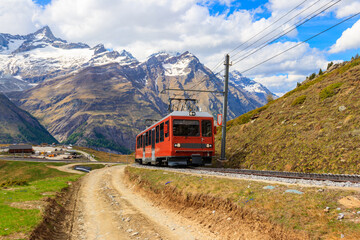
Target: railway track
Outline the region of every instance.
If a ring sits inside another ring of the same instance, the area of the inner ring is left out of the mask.
[[[199,170],[209,171],[223,173],[239,174],[252,175],[268,177],[274,177],[283,178],[298,179],[311,180],[322,181],[345,182],[360,183],[360,175],[335,174],[327,174],[305,173],[290,172],[272,171],[255,170],[243,169],[235,169],[217,168],[213,168],[197,167],[194,169]]]

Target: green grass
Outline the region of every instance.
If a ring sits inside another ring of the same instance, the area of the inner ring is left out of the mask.
[[[292,102],[291,106],[293,106],[300,105],[304,103],[306,99],[306,95],[303,95],[298,97]]]
[[[338,92],[338,88],[340,88],[343,84],[342,82],[338,82],[330,85],[321,90],[319,94],[320,99],[323,100],[327,98],[331,97],[337,94]]]
[[[27,234],[40,222],[42,218],[41,211],[38,209],[21,209],[10,206],[15,202],[38,201],[48,197],[54,197],[56,193],[68,186],[67,181],[76,181],[81,175],[67,173],[59,171],[55,169],[48,168],[47,165],[53,165],[57,166],[65,164],[51,163],[12,162],[0,161],[0,182],[9,183],[6,188],[0,188],[0,236],[6,236],[15,233],[21,232]],[[18,186],[16,181],[25,181],[26,185]],[[46,196],[42,194],[46,192]],[[11,184],[12,182],[16,184]]]
[[[41,179],[56,177],[64,176],[68,176],[69,173],[62,172],[52,168],[48,168],[47,165],[57,166],[66,165],[63,163],[44,163],[30,162],[4,161],[0,161],[0,185],[5,182],[12,181],[24,181],[28,182],[35,181]]]
[[[165,188],[170,186],[175,188],[185,196],[189,194],[195,195],[200,194],[206,194],[211,196],[229,200],[246,210],[258,212],[272,223],[284,226],[286,229],[300,231],[309,234],[311,239],[326,239],[334,237],[339,237],[341,232],[350,239],[360,239],[360,225],[349,221],[340,221],[336,220],[338,212],[343,212],[351,213],[352,218],[357,218],[357,215],[352,212],[360,210],[360,209],[345,209],[342,205],[338,203],[338,200],[349,195],[360,197],[359,192],[328,189],[320,192],[317,188],[303,187],[295,185],[288,186],[275,183],[271,184],[247,180],[237,180],[204,176],[197,176],[171,172],[167,172],[160,170],[150,170],[131,167],[127,167],[126,171],[131,181],[136,182],[142,181],[144,188],[156,192],[162,193]],[[305,193],[300,195],[299,194],[285,193],[286,189],[295,189]],[[263,189],[266,185],[271,185],[275,187],[273,190]],[[326,207],[330,207],[330,212],[325,214],[324,210]],[[340,206],[341,211],[335,209]]]
[[[13,233],[20,232],[29,232],[39,223],[41,219],[41,215],[39,210],[26,210],[14,208],[10,207],[7,205],[0,204],[0,212],[1,216],[0,227],[0,236],[5,236]]]

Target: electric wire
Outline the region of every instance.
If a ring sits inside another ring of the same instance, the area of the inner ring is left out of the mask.
[[[256,37],[263,32],[268,29],[276,23],[295,10],[307,1],[309,0],[305,0],[289,11],[281,17],[268,26],[264,29],[253,36],[243,43],[242,43],[238,46],[232,50],[228,53],[229,55],[233,52],[238,49],[245,44],[250,41],[254,38]],[[313,4],[309,7],[304,10],[306,10],[308,9],[321,0],[319,0]],[[282,24],[283,25],[290,21],[288,21]],[[295,17],[299,15],[300,13],[295,16]],[[291,21],[294,17],[290,19]]]
[[[305,0],[299,4],[289,11],[276,20],[271,24],[254,35],[248,39],[243,43],[242,43],[233,49],[228,53],[229,55],[233,52],[238,49],[245,44],[250,41],[254,38],[268,29],[276,23],[278,22],[285,17],[295,10],[303,4],[309,0]],[[224,62],[222,60],[212,68],[211,69],[212,73],[213,72],[220,66],[222,65],[220,64]],[[319,2],[320,0],[316,1]],[[288,22],[284,23],[285,24]]]
[[[298,27],[304,24],[308,21],[325,11],[337,3],[341,1],[342,0],[339,0],[327,8],[322,10],[321,9],[325,7],[333,1],[327,3],[300,20],[295,24],[297,24],[302,21],[303,21],[302,23],[290,29],[289,31],[279,35],[279,34],[267,41],[272,41],[263,43],[265,46],[271,43],[281,37],[292,31]],[[300,6],[308,0],[305,0],[278,19],[272,24],[249,39],[235,48],[230,52],[232,52],[239,48],[243,45],[262,33],[277,22],[289,14]],[[282,25],[286,24],[298,16],[312,7],[316,4],[322,0],[318,0],[312,4],[308,7],[298,13],[290,19],[288,20],[284,23]],[[205,81],[207,80],[205,79],[201,81],[189,89],[193,89],[198,86]],[[261,38],[259,39],[242,50],[243,51],[247,49],[256,43],[261,40]],[[321,10],[321,11],[305,21],[304,21],[303,20],[320,10]],[[223,61],[222,61],[212,70],[211,71],[213,72],[218,68]],[[219,74],[225,70],[221,70],[213,75],[216,77],[217,74]],[[260,50],[260,49],[259,49],[247,55],[248,56],[252,55],[254,53]],[[270,34],[274,32],[275,31],[273,31],[269,33],[265,35],[265,36]],[[240,50],[239,52],[232,56],[235,56],[241,52]],[[245,59],[245,57],[241,59],[241,60]],[[264,46],[262,46],[261,49],[263,48]],[[246,52],[249,53],[250,51]]]
[[[313,4],[306,8],[301,11],[291,18],[285,22],[280,26],[279,27],[283,26],[288,23],[292,21],[292,20],[300,15],[312,7],[316,4],[322,0],[317,0],[317,1],[313,3]],[[272,31],[270,32],[261,38],[257,40],[251,44],[246,47],[246,48],[239,51],[230,57],[232,57],[233,58],[239,54],[243,51],[244,51],[254,45],[265,37],[266,37],[271,34],[275,32],[276,31]],[[316,11],[329,4],[330,2],[328,3],[316,10]],[[303,19],[299,21],[294,25],[296,25],[298,23],[303,20]],[[314,13],[313,11],[310,15]],[[307,18],[309,16],[308,14]]]
[[[341,1],[343,0],[338,0],[334,3],[330,2],[326,4],[307,16],[305,16],[310,18],[306,19],[305,18],[301,20],[293,27],[286,29],[284,33],[280,33],[264,43],[257,48],[253,50],[247,52],[245,56],[240,57],[233,60],[234,61],[234,65],[243,60],[254,54],[262,49],[268,45],[272,44],[273,43],[277,40],[289,33],[298,27],[304,24],[312,19],[317,16],[324,12],[333,6]],[[316,15],[311,16],[314,12],[319,11],[319,10],[321,11],[315,14]],[[329,3],[333,3],[329,6],[325,6],[329,4]],[[324,7],[325,7],[325,9],[321,9]]]
[[[319,8],[308,15],[304,18],[297,22],[298,24],[299,22],[301,23],[297,25],[279,36],[279,34],[274,37],[268,41],[263,44],[260,48],[256,49],[249,54],[244,57],[236,59],[235,58],[235,63],[232,65],[236,65],[237,64],[246,58],[257,52],[262,49],[266,46],[272,43],[293,30],[309,21],[320,14],[324,12],[342,0],[337,0],[336,2],[332,1],[331,1],[324,5]],[[205,78],[204,80],[195,85],[190,89],[192,89],[199,85],[203,82],[207,80]],[[215,78],[217,74],[219,74],[225,70],[223,69],[216,73],[214,73]],[[315,13],[317,13],[316,14],[312,16],[311,15]],[[314,4],[309,7],[309,8],[313,6]],[[328,6],[326,6],[330,4],[332,5]],[[304,12],[303,10],[300,14],[303,12]],[[319,1],[315,2],[316,3]],[[310,15],[310,18],[307,17],[309,17]]]
[[[299,46],[320,35],[328,31],[345,22],[359,15],[360,13],[359,11],[358,13],[354,14],[351,16],[332,26],[320,32],[305,40],[283,51],[261,62],[241,72],[243,73],[247,72],[277,57]],[[234,65],[237,63],[233,64]]]

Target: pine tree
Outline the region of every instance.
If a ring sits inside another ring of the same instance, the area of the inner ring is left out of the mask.
[[[329,62],[331,63],[328,63],[327,70],[333,65],[333,62]]]

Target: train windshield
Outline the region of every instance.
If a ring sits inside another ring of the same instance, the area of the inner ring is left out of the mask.
[[[199,121],[195,120],[185,120],[175,119],[173,122],[173,135],[176,136],[200,136],[200,128]]]
[[[211,137],[212,135],[212,122],[209,120],[203,120],[202,123],[202,136],[205,137]]]

